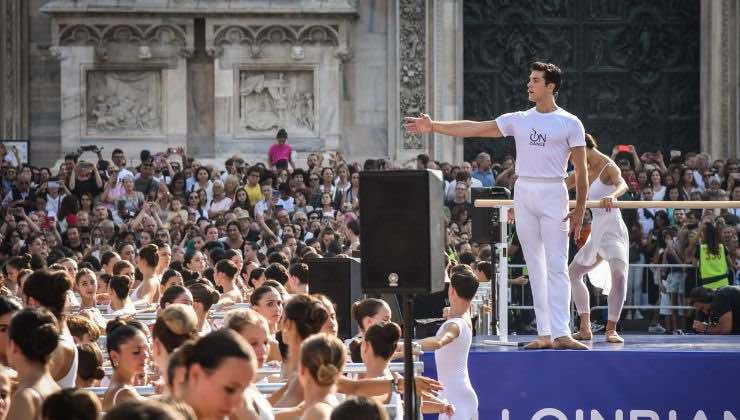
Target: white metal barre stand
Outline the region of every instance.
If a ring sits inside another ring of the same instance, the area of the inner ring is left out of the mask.
[[[498,232],[500,236],[496,242],[492,244],[495,249],[492,249],[496,256],[495,272],[494,281],[497,288],[496,293],[491,296],[497,296],[494,302],[497,313],[497,325],[493,325],[497,330],[498,340],[484,340],[483,345],[517,346],[518,343],[509,341],[508,337],[508,231],[509,211],[514,207],[511,205],[500,205],[496,207],[499,213],[496,221],[499,226]]]

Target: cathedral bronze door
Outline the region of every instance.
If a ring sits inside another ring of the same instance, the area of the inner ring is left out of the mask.
[[[662,150],[667,162],[669,150],[695,151],[699,149],[699,0],[464,0],[464,114],[466,119],[484,120],[494,118],[503,113],[526,109],[532,106],[527,99],[528,63],[536,60],[556,63],[564,72],[564,81],[557,101],[559,105],[581,118],[587,131],[596,135],[604,152],[608,154],[616,144],[636,144],[638,152]],[[513,151],[513,142],[492,142],[473,140],[465,143],[465,158],[470,161],[481,150],[494,152],[494,161]]]

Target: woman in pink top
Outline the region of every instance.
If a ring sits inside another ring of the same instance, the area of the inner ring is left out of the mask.
[[[292,147],[287,142],[287,134],[286,130],[282,128],[278,130],[276,137],[276,143],[270,146],[268,150],[268,157],[270,168],[274,168],[279,161],[285,160],[292,169],[294,166],[291,158],[292,152]]]

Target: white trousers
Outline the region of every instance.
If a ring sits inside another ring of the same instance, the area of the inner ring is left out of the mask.
[[[538,335],[556,338],[570,335],[570,320],[571,286],[568,272],[569,222],[564,220],[568,213],[568,193],[564,182],[550,180],[524,179],[520,177],[516,182],[514,204],[516,229],[528,270],[534,303]]]

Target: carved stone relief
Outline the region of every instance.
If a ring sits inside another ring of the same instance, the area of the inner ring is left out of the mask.
[[[126,137],[154,136],[162,135],[163,117],[160,71],[141,71],[91,70],[86,73],[87,84],[86,89],[86,125],[85,134],[89,136],[108,136],[112,135]]]
[[[145,60],[160,57],[168,57],[173,50],[183,57],[190,57],[194,51],[192,45],[188,45],[187,28],[181,25],[163,24],[143,24],[139,25],[127,24],[64,24],[59,26],[59,46],[91,46],[95,48],[96,58],[101,61],[106,61],[110,59],[111,48],[118,45],[126,46],[131,45],[136,47],[136,59]]]
[[[317,132],[317,110],[315,106],[314,78],[313,71],[307,70],[266,71],[248,70],[241,70],[239,74],[238,93],[238,136],[264,136],[265,132],[277,128],[285,128],[291,135],[304,136],[315,136]]]
[[[400,114],[402,118],[409,115],[416,115],[426,109],[426,70],[425,66],[426,56],[426,0],[400,0],[399,7],[399,32],[400,38],[399,42],[400,96]],[[404,149],[419,149],[423,148],[421,136],[417,134],[410,134],[405,130],[401,130]]]
[[[291,59],[301,60],[306,56],[302,46],[306,44],[319,44],[337,46],[341,45],[339,34],[340,30],[338,25],[311,24],[295,25],[270,24],[266,25],[245,25],[229,24],[231,25],[213,26],[213,46],[207,46],[210,55],[216,57],[222,54],[224,46],[241,46],[247,49],[252,58],[262,57],[266,44],[285,44],[290,50]]]

